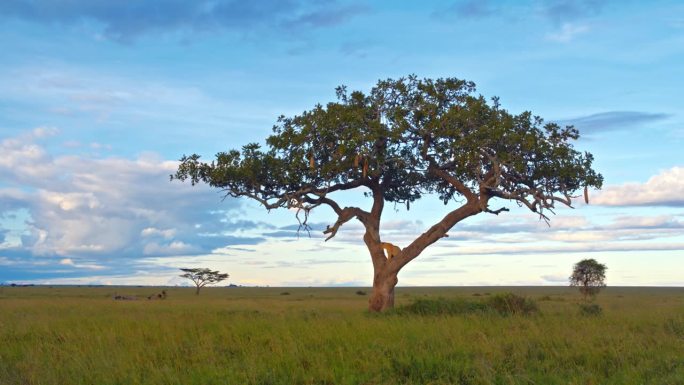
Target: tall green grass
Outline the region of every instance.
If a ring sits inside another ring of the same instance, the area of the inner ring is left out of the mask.
[[[206,288],[198,298],[190,289],[168,288],[169,298],[163,301],[113,301],[113,294],[146,296],[160,290],[155,288],[34,288],[4,288],[0,296],[0,384],[435,384],[684,384],[684,289],[654,289],[610,288],[597,297],[604,312],[595,317],[584,317],[579,310],[580,295],[563,288],[402,288],[397,290],[398,308],[439,298],[456,303],[487,303],[509,291],[536,301],[539,310],[531,316],[516,314],[505,317],[494,311],[468,311],[427,315],[399,311],[379,316],[365,312],[367,297],[356,295],[357,288],[322,289],[314,288]]]

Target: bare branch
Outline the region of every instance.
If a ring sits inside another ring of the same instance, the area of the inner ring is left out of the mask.
[[[484,209],[484,213],[485,212],[496,215],[500,214],[502,212],[506,212],[510,211],[509,209],[505,207],[502,207],[496,210],[491,210],[487,208]]]
[[[317,198],[313,198],[309,196],[304,197],[305,202],[310,204],[315,205],[325,204],[332,208],[339,216],[342,210],[338,203],[331,199],[326,197],[325,194],[321,194],[313,193],[320,196]]]
[[[327,227],[323,234],[331,234],[324,240],[326,241],[334,237],[341,226],[345,223],[354,218],[357,218],[363,222],[366,221],[368,213],[361,209],[356,207],[346,207],[339,212],[338,219],[333,226],[327,226]]]
[[[327,193],[331,192],[340,191],[352,189],[358,187],[367,185],[367,181],[362,178],[345,183],[341,183],[330,186],[323,189],[312,189],[311,192],[316,194]]]

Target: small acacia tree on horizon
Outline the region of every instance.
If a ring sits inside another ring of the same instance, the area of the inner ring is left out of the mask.
[[[218,153],[211,163],[202,162],[199,155],[183,156],[173,179],[203,182],[220,189],[228,196],[253,198],[267,209],[284,208],[296,210],[301,229],[310,230],[307,222],[312,209],[327,207],[337,215],[337,220],[324,231],[328,240],[334,237],[343,225],[351,220],[357,220],[365,227],[364,240],[374,267],[373,290],[369,298],[369,311],[382,311],[394,307],[394,291],[400,270],[430,245],[444,237],[453,226],[465,219],[481,213],[498,214],[509,209],[505,207],[491,208],[490,204],[496,198],[517,203],[547,220],[558,203],[570,207],[577,191],[591,187],[601,188],[602,176],[592,169],[593,155],[575,150],[571,142],[580,136],[575,128],[546,122],[529,112],[514,115],[501,108],[497,97],[490,104],[483,96],[475,94],[475,83],[454,78],[436,79],[419,79],[413,75],[406,78],[382,80],[367,94],[359,91],[350,92],[343,86],[337,88],[338,100],[291,117],[280,116],[266,142],[267,149],[256,143],[247,144],[241,149]],[[386,202],[410,209],[410,204],[423,197],[438,197],[446,206],[444,217],[402,248],[393,245],[388,259],[383,250],[388,244],[380,238],[381,218]],[[371,210],[340,204],[336,192],[362,190],[371,201]]]
[[[196,295],[199,295],[200,289],[205,286],[209,284],[214,284],[224,280],[228,278],[229,274],[225,273],[221,273],[218,271],[213,271],[207,268],[181,268],[180,270],[186,272],[179,277],[186,278],[192,280],[196,287]]]
[[[598,262],[594,259],[584,259],[574,265],[573,272],[569,278],[570,282],[570,286],[579,287],[579,290],[582,295],[585,302],[590,298],[594,298],[605,285],[605,276],[606,266]]]

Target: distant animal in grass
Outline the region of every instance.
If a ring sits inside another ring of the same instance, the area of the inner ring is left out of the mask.
[[[115,300],[138,300],[138,297],[136,296],[130,296],[116,295],[112,298]]]
[[[149,300],[161,299],[160,300],[166,299],[167,295],[166,291],[164,290],[163,289],[160,293],[154,294],[151,295],[146,298]]]

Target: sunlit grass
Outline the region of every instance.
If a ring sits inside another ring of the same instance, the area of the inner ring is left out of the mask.
[[[419,298],[443,298],[461,301],[484,301],[500,292],[511,291],[536,301],[540,311],[530,315],[502,316],[492,312],[468,312],[457,315],[411,315],[399,312],[382,316],[366,313],[367,296],[357,295],[358,288],[205,288],[198,298],[191,289],[169,288],[166,301],[113,301],[113,294],[146,296],[161,291],[157,288],[4,287],[0,293],[0,384],[525,384],[684,384],[684,289],[609,288],[596,299],[603,311],[597,316],[588,316],[579,311],[580,294],[567,288],[400,288],[397,292],[397,305],[407,305]]]

